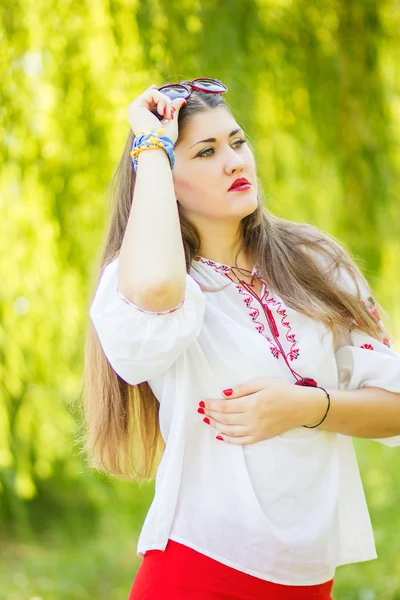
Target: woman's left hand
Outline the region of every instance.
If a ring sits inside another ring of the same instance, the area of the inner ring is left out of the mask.
[[[203,399],[198,405],[204,409],[204,418],[208,418],[209,424],[204,425],[213,427],[220,436],[228,443],[242,445],[250,444],[273,437],[290,429],[309,423],[311,413],[307,413],[307,401],[315,390],[309,387],[298,386],[283,380],[272,378],[258,378],[249,382],[235,386],[231,395],[219,400]]]

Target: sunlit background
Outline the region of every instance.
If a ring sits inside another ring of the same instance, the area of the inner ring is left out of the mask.
[[[98,254],[104,232],[108,205],[105,191],[119,160],[128,133],[127,106],[150,85],[204,76],[220,78],[230,89],[225,99],[255,145],[258,171],[266,191],[268,208],[278,216],[314,224],[337,237],[353,253],[387,314],[384,319],[396,348],[400,350],[400,202],[399,197],[400,139],[400,4],[398,0],[320,0],[212,0],[152,1],[104,0],[6,0],[0,11],[0,266],[0,598],[7,600],[125,600],[140,560],[136,555],[136,541],[153,495],[154,483],[139,486],[113,481],[88,469],[80,458],[77,444],[79,393],[83,361],[83,346]],[[400,600],[400,450],[357,438],[356,446],[380,559],[337,568],[333,600]]]

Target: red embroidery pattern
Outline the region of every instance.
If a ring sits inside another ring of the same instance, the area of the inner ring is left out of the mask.
[[[298,358],[299,354],[299,349],[295,347],[297,343],[295,337],[295,333],[290,333],[292,328],[287,318],[287,313],[281,302],[272,297],[264,282],[264,292],[261,297],[251,295],[240,285],[236,285],[239,293],[245,296],[243,299],[249,311],[249,314],[255,324],[257,330],[268,340],[272,354],[278,359],[280,355],[290,359],[292,361]],[[286,334],[286,338],[291,344],[289,351],[286,355],[281,345],[277,340],[279,337],[279,331],[275,321],[274,316],[268,304],[278,307],[277,312],[281,318],[281,323],[283,327],[287,328]],[[253,307],[253,300],[256,299],[262,304],[266,318],[272,334],[275,339],[275,342],[267,335],[264,324],[257,320],[260,314],[259,308]]]
[[[270,349],[273,356],[277,359],[281,356],[296,380],[298,385],[316,385],[316,382],[311,378],[303,378],[291,368],[289,362],[298,358],[300,352],[296,345],[297,343],[284,306],[282,302],[271,296],[265,281],[260,279],[263,285],[260,298],[251,288],[251,285],[239,279],[240,283],[239,285],[229,276],[229,272],[234,272],[232,267],[198,256],[193,257],[203,263],[211,266],[234,283],[240,294],[244,296],[244,301],[257,331],[267,339],[270,345]],[[281,318],[281,325],[287,329],[285,337],[291,344],[288,354],[285,352],[279,340],[280,333],[269,305],[276,307],[277,312]],[[274,340],[267,335],[264,324],[257,320],[260,314],[260,310],[252,305],[255,298],[260,303],[264,311],[265,316]],[[246,269],[241,269],[251,274],[258,275],[257,271],[250,271]]]
[[[362,345],[359,347],[367,350],[374,350],[374,349],[372,345],[368,343],[366,343]]]

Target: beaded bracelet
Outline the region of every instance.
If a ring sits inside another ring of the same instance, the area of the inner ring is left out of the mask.
[[[329,411],[330,407],[330,396],[329,394],[323,387],[319,386],[314,386],[317,387],[322,390],[326,393],[328,400],[328,406],[326,412],[324,416],[320,422],[313,426],[307,426],[303,425],[303,427],[310,428],[314,428],[320,425],[325,419]]]
[[[164,127],[161,127],[156,130],[146,130],[136,135],[132,147],[130,154],[132,161],[132,166],[134,171],[137,172],[138,164],[137,158],[139,153],[144,150],[155,148],[163,148],[166,152],[170,160],[171,169],[173,169],[175,162],[175,157],[173,149],[175,143],[168,137],[162,135]]]

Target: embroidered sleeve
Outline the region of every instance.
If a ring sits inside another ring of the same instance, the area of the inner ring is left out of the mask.
[[[118,288],[118,257],[105,267],[89,311],[91,320],[95,328],[104,352],[111,366],[122,379],[133,385],[152,379],[166,372],[186,349],[195,342],[201,330],[205,311],[206,298],[199,285],[190,275],[186,273],[186,287],[184,299],[178,306],[164,311],[151,311],[142,309],[124,296]]]
[[[400,394],[400,356],[395,350],[391,341],[384,328],[382,320],[370,290],[360,280],[361,301],[372,316],[381,325],[382,333],[379,340],[362,331],[353,330],[348,332],[346,342],[336,350],[335,355],[338,370],[339,382],[339,389],[357,389],[363,387],[376,387]],[[392,446],[400,446],[400,435],[387,438],[378,438],[373,440],[385,445]],[[354,284],[347,274],[342,273],[339,283],[348,289],[354,291]]]

